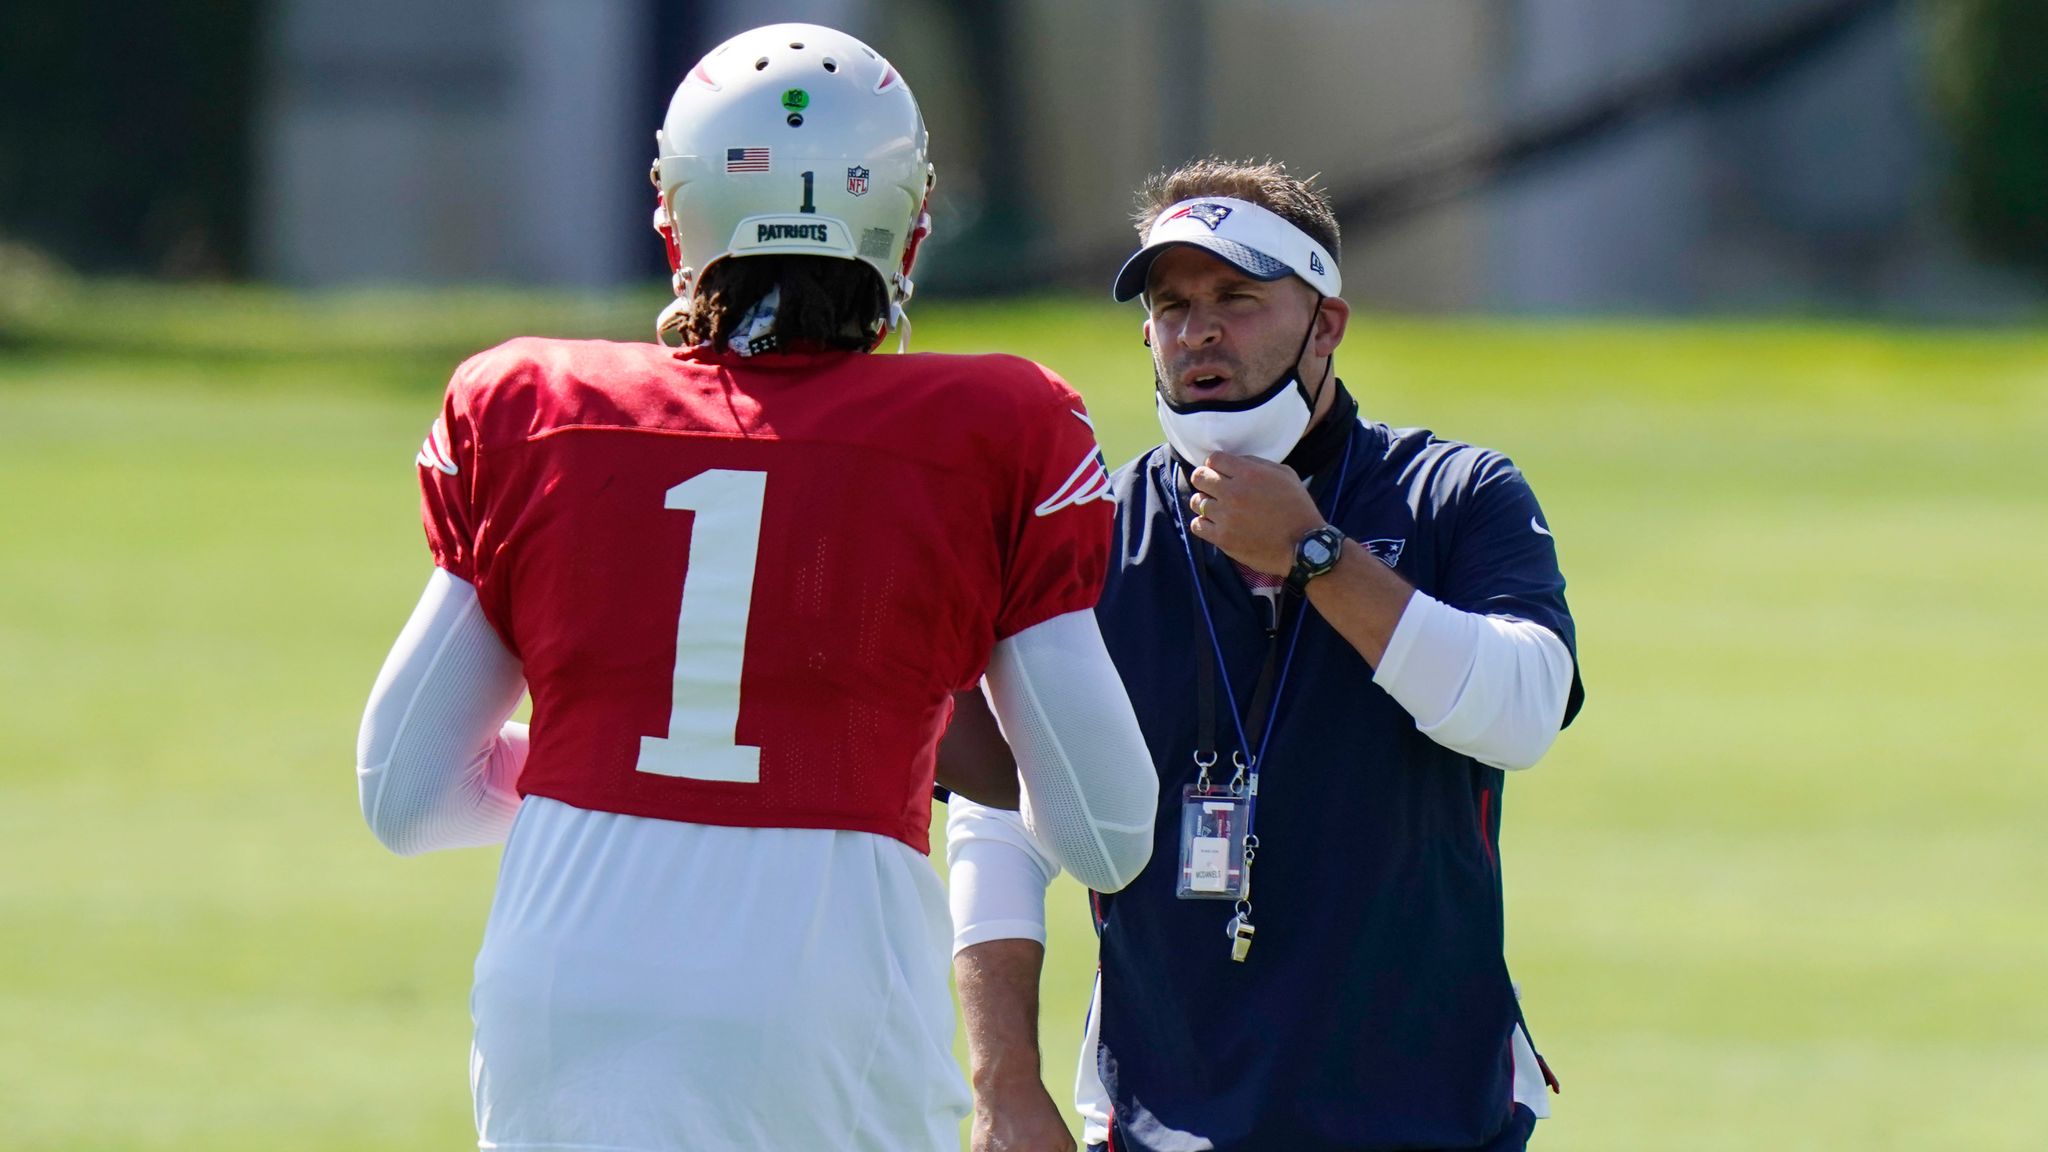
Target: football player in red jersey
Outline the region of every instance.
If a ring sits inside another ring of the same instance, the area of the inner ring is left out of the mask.
[[[398,853],[505,842],[498,887],[476,967],[472,1079],[481,1146],[496,1149],[953,1149],[969,1101],[952,1055],[947,908],[926,854],[936,750],[958,693],[982,682],[1014,753],[1024,816],[1046,848],[1091,886],[1118,889],[1148,858],[1157,778],[1093,619],[1109,548],[1108,479],[1080,398],[1046,368],[1011,356],[867,355],[902,323],[931,177],[922,118],[901,77],[867,45],[827,28],[779,24],[729,40],[692,69],[670,104],[653,173],[679,297],[658,323],[684,346],[519,339],[463,363],[418,459],[434,574],[375,684],[358,742],[358,776],[365,819]],[[507,721],[524,692],[532,695],[532,729]]]

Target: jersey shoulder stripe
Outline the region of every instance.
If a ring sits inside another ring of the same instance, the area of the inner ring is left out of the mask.
[[[450,476],[459,475],[459,468],[454,459],[444,418],[437,417],[433,422],[428,435],[417,453],[415,462],[418,466],[433,469]]]
[[[1091,443],[1084,456],[1054,493],[1035,507],[1034,514],[1042,518],[1062,509],[1100,500],[1113,500],[1110,474],[1100,448]],[[1092,423],[1084,413],[1075,410],[1072,415],[1090,428],[1092,437]]]

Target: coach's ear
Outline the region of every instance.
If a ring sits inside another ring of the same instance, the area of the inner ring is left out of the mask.
[[[1019,808],[1021,788],[1014,756],[979,688],[955,693],[953,717],[937,749],[937,784],[992,809],[1013,811]]]
[[[1338,297],[1324,297],[1318,306],[1318,314],[1309,348],[1309,354],[1316,357],[1327,357],[1333,354],[1343,339],[1346,332],[1351,311],[1347,302]]]
[[[1142,324],[1142,342],[1144,346],[1150,348],[1152,345],[1151,325],[1148,317]]]

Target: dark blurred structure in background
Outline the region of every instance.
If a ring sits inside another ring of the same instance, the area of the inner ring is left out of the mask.
[[[934,133],[938,228],[921,281],[952,293],[1102,284],[1127,246],[1131,192],[1147,173],[1197,154],[1274,155],[1323,178],[1345,210],[1347,294],[1370,307],[1527,312],[1847,311],[1940,318],[2032,315],[2037,283],[2007,268],[2048,268],[2048,6],[2033,0],[777,0],[435,0],[81,0],[69,5],[9,5],[0,24],[0,238],[29,243],[84,271],[263,278],[299,286],[477,281],[597,288],[659,277],[645,169],[669,89],[696,56],[735,30],[776,19],[831,23],[872,41],[912,79]]]
[[[143,272],[180,277],[246,273],[257,260],[251,248],[255,140],[251,130],[262,60],[261,19],[267,0],[71,0],[65,4],[13,3],[0,5],[0,241],[27,242],[82,270]]]
[[[1952,199],[1961,222],[1977,250],[1988,259],[2026,269],[2048,282],[2048,5],[2034,0],[1947,0],[1934,8],[1935,39],[1941,64],[1936,74],[1953,141]]]

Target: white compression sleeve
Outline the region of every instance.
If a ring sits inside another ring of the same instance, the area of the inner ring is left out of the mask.
[[[1055,860],[1091,889],[1112,893],[1131,882],[1150,857],[1158,786],[1157,776],[1121,680],[1108,655],[1092,612],[1079,610],[1045,621],[997,643],[986,675],[985,689],[993,712],[1016,758],[1021,786],[1020,813],[1024,825]]]
[[[954,951],[995,939],[1031,939],[1043,944],[1046,939],[1045,899],[1048,887],[1060,868],[1031,838],[1017,812],[990,809],[956,794],[948,801],[947,836],[948,887],[954,930]]]
[[[365,820],[382,844],[401,855],[503,842],[520,803],[514,785],[527,753],[526,725],[507,722],[525,690],[522,668],[483,617],[474,588],[438,567],[378,675],[364,714],[357,745],[359,796]]]
[[[1531,767],[1540,760],[1560,732],[1573,675],[1572,655],[1555,633],[1533,622],[1509,617],[1484,616],[1455,609],[1418,591],[1407,605],[1373,678],[1416,719],[1418,729],[1441,745],[1498,768],[1513,770]]]

